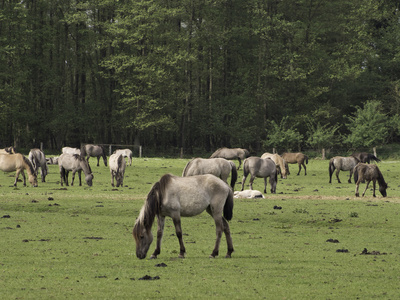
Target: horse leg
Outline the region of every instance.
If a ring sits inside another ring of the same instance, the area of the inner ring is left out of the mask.
[[[356,187],[355,194],[356,197],[359,197],[359,187],[360,181],[359,179],[356,183]]]
[[[113,171],[111,171],[111,184],[113,188],[114,186],[114,182],[115,172]]]
[[[271,190],[270,190],[272,194],[275,194],[276,192],[276,184],[277,184],[275,179],[274,178],[272,174],[270,177],[269,183],[270,181]]]
[[[304,163],[304,162],[303,160],[302,164],[304,168],[305,172],[305,175],[307,175],[306,172],[306,167]]]
[[[227,242],[227,253],[225,257],[227,258],[231,258],[232,251],[233,253],[234,251],[232,239],[230,232],[230,228],[228,223],[224,217],[222,217],[223,224],[223,228]]]
[[[184,258],[185,256],[185,251],[186,253],[185,247],[183,242],[182,233],[180,216],[173,218],[173,222],[175,227],[176,235],[179,241],[180,247],[180,253],[178,257],[180,258]],[[158,238],[158,235],[157,236]],[[158,243],[158,240],[157,241]],[[160,242],[161,244],[161,241]]]
[[[353,173],[353,169],[350,169],[350,173],[348,183],[351,183],[351,178]]]
[[[238,171],[240,168],[241,164],[241,160],[238,156],[239,165],[237,169]]]
[[[250,182],[249,181],[250,189],[251,190],[253,190],[253,184],[255,177],[256,176],[251,175]]]
[[[224,232],[223,220],[222,222],[223,218],[221,215],[220,218],[215,218],[214,216],[214,219],[216,227],[216,239],[215,246],[210,256],[208,257],[212,258],[215,258],[219,253],[219,248],[222,235],[223,230]],[[229,250],[228,251],[229,253]]]
[[[73,186],[75,175],[76,171],[72,171],[72,175],[71,186]]]
[[[82,186],[81,177],[81,170],[78,171],[79,182],[79,186]]]
[[[364,197],[370,182],[371,181],[367,181],[365,189],[362,195]],[[374,198],[375,196],[375,185],[374,187]]]
[[[242,185],[241,190],[242,192],[244,190],[244,186],[247,176],[248,175],[243,175],[242,181]]]
[[[23,178],[23,185],[26,186],[26,179],[25,174],[23,169],[21,169],[21,173]]]
[[[340,182],[341,184],[340,178],[339,180],[339,175],[340,169],[337,169],[336,172],[336,176],[339,184]]]
[[[163,234],[164,226],[165,222],[165,218],[164,216],[160,216],[156,219],[158,219],[157,226],[157,237],[156,248],[150,258],[151,259],[155,259],[160,254],[161,250],[161,245]]]
[[[65,170],[64,176],[64,180],[66,184],[67,187],[69,185],[68,182],[69,171],[67,170]]]
[[[296,174],[299,175],[300,174],[301,168],[301,163],[298,163],[299,169],[298,173]]]
[[[99,162],[100,158],[98,155],[97,160],[97,166],[99,166]]]
[[[17,183],[19,175],[21,171],[22,170],[18,169],[17,168],[16,173],[14,184],[14,187],[17,187]]]
[[[267,181],[267,177],[264,177],[264,191],[265,195],[267,192],[266,191]]]

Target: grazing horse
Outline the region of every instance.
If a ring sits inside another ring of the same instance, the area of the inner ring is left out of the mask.
[[[15,148],[13,147],[7,147],[3,149],[0,149],[0,154],[15,154],[16,152],[15,153]]]
[[[47,163],[45,155],[40,149],[35,148],[30,150],[28,157],[30,161],[31,161],[34,168],[36,174],[38,174],[38,170],[40,166],[41,175],[41,178],[42,182],[45,182],[45,178],[48,174],[48,170]]]
[[[388,186],[384,179],[382,174],[377,165],[371,165],[363,163],[360,163],[355,166],[354,171],[354,180],[356,184],[356,189],[355,194],[358,198],[359,194],[359,184],[362,182],[367,181],[365,189],[362,195],[364,197],[369,184],[372,180],[373,184],[373,197],[376,197],[375,191],[376,187],[376,181],[378,181],[379,186],[379,190],[383,197],[387,196],[386,190]]]
[[[297,175],[299,175],[301,170],[301,166],[303,166],[305,171],[305,176],[306,174],[306,167],[304,163],[304,160],[308,165],[308,156],[307,156],[300,152],[296,153],[286,153],[282,154],[282,158],[284,159],[286,163],[291,164],[295,164],[297,163],[299,167],[299,171],[298,171]]]
[[[114,177],[116,181],[116,187],[123,186],[124,175],[125,173],[126,163],[123,155],[121,154],[112,154],[109,159],[109,165],[111,176],[111,184],[114,188]]]
[[[247,149],[237,148],[230,148],[222,147],[224,148],[220,148],[213,153],[210,157],[211,158],[223,158],[229,160],[238,159],[239,163],[237,170],[239,170],[241,165],[241,161],[247,158],[250,154],[248,150]]]
[[[183,171],[182,176],[183,177],[197,175],[210,174],[214,175],[218,177],[227,183],[228,178],[230,173],[232,174],[231,178],[231,182],[230,184],[233,191],[234,189],[237,178],[237,170],[235,164],[232,162],[222,158],[212,158],[206,159],[200,158],[196,158],[188,162]]]
[[[242,186],[241,191],[245,190],[244,189],[244,184],[248,175],[251,174],[250,182],[250,189],[253,190],[253,182],[256,177],[264,178],[264,193],[266,193],[267,177],[271,178],[270,179],[271,193],[276,193],[276,187],[278,179],[277,176],[277,169],[275,163],[269,158],[250,157],[244,160],[243,167],[244,173],[242,181]]]
[[[287,177],[287,169],[285,160],[279,155],[277,154],[265,153],[260,157],[263,158],[270,158],[276,164],[278,172],[279,173],[281,174],[281,178],[286,179]]]
[[[85,144],[81,149],[81,153],[83,157],[87,156],[87,160],[89,163],[89,158],[92,157],[97,157],[97,166],[99,166],[99,161],[101,156],[102,157],[104,162],[104,165],[107,166],[107,161],[106,152],[103,146],[96,145],[90,144]]]
[[[114,151],[113,154],[122,154],[123,156],[128,158],[128,162],[131,167],[132,163],[132,160],[133,154],[131,150],[129,149],[118,149]]]
[[[153,240],[153,236],[151,230],[155,217],[157,216],[157,241],[155,250],[150,258],[156,258],[160,254],[165,220],[166,215],[171,217],[173,221],[180,246],[180,252],[179,257],[184,258],[186,250],[182,238],[181,217],[191,217],[200,214],[205,210],[213,217],[216,227],[216,240],[214,249],[209,258],[215,258],[219,253],[219,246],[223,231],[226,237],[228,248],[226,256],[229,259],[234,250],[228,221],[232,219],[233,213],[233,192],[225,182],[215,176],[210,174],[185,177],[179,177],[169,174],[165,174],[159,181],[155,183],[150,191],[137,219],[133,229],[133,234],[136,244],[136,256],[140,259],[144,259]]]
[[[382,161],[379,159],[374,155],[370,153],[364,152],[356,152],[350,155],[356,158],[362,163],[368,163],[368,164],[373,160],[377,162],[378,162]]]
[[[37,187],[37,176],[30,160],[21,154],[17,153],[18,154],[0,154],[0,170],[7,172],[11,172],[16,171],[15,182],[14,180],[14,185],[16,188],[19,175],[21,172],[23,179],[23,185],[26,186],[26,179],[24,171],[25,169],[27,172],[29,181],[32,186]]]
[[[338,183],[341,183],[339,176],[340,170],[345,171],[350,171],[350,175],[347,183],[351,183],[351,179],[353,172],[353,168],[359,163],[358,159],[352,156],[348,157],[345,157],[338,156],[331,158],[329,164],[329,174],[330,178],[329,183],[331,183],[332,174],[336,168],[336,177],[338,181]]]
[[[71,187],[74,182],[75,173],[78,172],[79,180],[79,186],[82,186],[81,179],[81,173],[83,169],[85,175],[85,179],[88,185],[88,186],[92,186],[92,181],[94,177],[88,162],[84,158],[79,155],[75,154],[74,155],[68,154],[61,154],[58,160],[59,167],[61,180],[61,187],[64,181],[67,187],[68,185],[68,175],[69,171],[72,171],[72,176]]]
[[[62,150],[62,154],[68,154],[75,155],[73,154],[80,155],[81,155],[81,150],[77,148],[67,147],[63,147]]]

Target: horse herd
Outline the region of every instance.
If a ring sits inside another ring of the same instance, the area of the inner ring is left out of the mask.
[[[140,212],[133,229],[133,236],[136,242],[136,256],[140,259],[145,258],[153,239],[151,230],[155,217],[157,217],[157,237],[156,248],[150,258],[155,258],[160,254],[165,220],[167,216],[172,218],[180,247],[179,257],[184,257],[186,252],[182,237],[181,217],[190,217],[200,214],[205,210],[214,220],[216,228],[216,238],[215,245],[210,257],[214,259],[219,253],[219,246],[223,232],[227,242],[227,252],[226,257],[230,257],[234,250],[228,222],[233,218],[233,197],[264,197],[259,191],[253,191],[253,182],[256,177],[264,178],[264,192],[266,194],[267,178],[269,178],[271,193],[275,193],[279,173],[281,178],[285,178],[290,174],[288,164],[298,164],[298,176],[303,166],[305,176],[307,172],[308,157],[302,153],[284,153],[283,155],[264,153],[261,157],[251,156],[248,150],[239,148],[220,148],[211,155],[208,159],[196,158],[188,162],[184,169],[181,177],[168,174],[164,175],[152,187]],[[96,145],[87,144],[80,149],[67,147],[62,148],[62,154],[58,157],[46,159],[42,151],[38,149],[31,149],[28,159],[11,148],[0,149],[0,170],[7,172],[16,171],[15,185],[21,172],[26,186],[25,180],[24,169],[28,174],[29,181],[33,186],[37,186],[37,174],[40,167],[43,183],[47,174],[47,164],[58,164],[60,172],[61,184],[68,184],[68,173],[72,171],[72,186],[76,171],[79,177],[79,185],[81,185],[81,174],[83,170],[88,186],[92,185],[93,175],[89,163],[89,157],[97,157],[97,167],[101,157],[107,167],[107,158],[103,147]],[[362,195],[364,196],[370,182],[373,181],[373,196],[375,197],[376,181],[379,185],[379,190],[385,198],[387,185],[378,167],[374,164],[369,164],[370,160],[380,161],[374,155],[366,153],[354,153],[349,157],[334,156],[329,162],[329,170],[330,182],[335,169],[337,179],[340,184],[339,174],[340,170],[350,171],[349,183],[353,174],[356,185],[356,196],[359,196],[359,184],[366,181],[367,185]],[[114,151],[109,160],[112,187],[115,179],[117,187],[122,186],[126,164],[125,157],[129,158],[127,163],[132,164],[132,153],[128,148]],[[234,188],[242,161],[243,161],[243,175],[241,187],[241,191],[234,192]],[[244,191],[244,185],[249,174],[250,176],[250,190]],[[231,160],[238,159],[239,163],[238,169]],[[231,183],[226,182],[231,174]]]

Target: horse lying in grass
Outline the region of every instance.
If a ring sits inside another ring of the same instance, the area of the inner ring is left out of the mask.
[[[210,157],[211,158],[223,158],[229,160],[238,159],[239,163],[237,170],[239,170],[241,165],[241,161],[247,158],[250,154],[248,150],[247,149],[237,148],[228,148],[224,147],[216,150]]]
[[[121,154],[112,154],[109,159],[109,165],[111,176],[111,184],[114,188],[114,177],[116,182],[116,187],[123,186],[124,174],[125,174],[126,162],[123,155]]]
[[[234,198],[248,198],[252,199],[257,198],[265,198],[263,194],[260,191],[256,190],[244,190],[242,191],[235,191],[234,194]]]
[[[157,258],[161,251],[161,244],[166,216],[171,217],[175,227],[176,235],[179,241],[180,247],[180,252],[179,257],[184,258],[186,252],[182,237],[181,221],[181,217],[190,217],[195,216],[201,213],[205,210],[211,215],[214,220],[216,228],[216,240],[214,249],[209,258],[215,258],[219,253],[219,248],[222,232],[224,232],[226,237],[228,249],[226,257],[230,258],[234,250],[228,221],[232,219],[233,213],[233,193],[230,187],[220,179],[215,176],[210,174],[185,177],[177,177],[170,174],[167,174],[161,177],[159,181],[155,183],[151,189],[136,221],[133,230],[133,234],[136,244],[136,256],[140,259],[144,259],[153,240],[153,236],[151,230],[155,217],[157,217],[157,241],[156,248],[150,258]]]
[[[200,158],[196,158],[188,162],[183,171],[182,176],[183,177],[196,175],[211,174],[216,176],[222,180],[227,183],[228,178],[231,172],[231,182],[230,184],[233,191],[234,189],[237,178],[237,170],[235,164],[231,161],[221,158],[212,158],[206,159]]]
[[[17,153],[18,154],[0,154],[0,170],[7,172],[11,172],[16,171],[15,182],[14,180],[14,185],[16,188],[19,174],[22,174],[23,180],[23,185],[26,186],[26,179],[25,175],[24,170],[26,170],[28,175],[28,180],[32,186],[36,187],[38,186],[37,181],[37,176],[30,160],[21,154]]]
[[[356,189],[355,194],[358,198],[359,194],[359,187],[360,183],[366,181],[366,186],[362,196],[364,196],[368,187],[370,182],[373,181],[373,197],[376,197],[375,191],[376,187],[376,181],[378,181],[379,186],[379,190],[383,197],[387,196],[386,188],[387,190],[388,186],[384,179],[382,174],[377,165],[373,164],[371,165],[363,163],[358,163],[354,169],[354,180],[356,184]]]
[[[267,177],[271,178],[270,179],[271,193],[276,193],[276,187],[278,179],[277,176],[277,169],[275,163],[269,158],[250,157],[244,160],[243,166],[244,174],[243,173],[242,186],[241,191],[243,191],[245,182],[248,175],[250,174],[251,176],[249,184],[250,184],[250,189],[253,190],[253,182],[256,177],[264,178],[264,193],[266,193]]]
[[[353,156],[347,157],[336,156],[336,157],[331,158],[329,164],[329,176],[330,178],[329,183],[331,183],[331,179],[334,172],[336,168],[336,176],[338,183],[341,183],[339,176],[340,170],[345,171],[350,171],[350,175],[347,183],[351,183],[351,179],[353,172],[354,167],[359,163],[359,160]]]
[[[47,176],[48,172],[47,161],[45,155],[40,149],[35,148],[30,150],[28,157],[30,161],[31,161],[34,168],[36,174],[38,174],[38,170],[40,167],[41,174],[41,178],[42,182],[45,182],[45,177]]]

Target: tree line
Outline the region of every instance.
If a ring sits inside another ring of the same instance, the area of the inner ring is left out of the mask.
[[[78,146],[82,143],[103,143],[136,144],[160,152],[173,148],[189,153],[200,150],[210,152],[222,146],[247,148],[258,152],[265,147],[276,147],[281,151],[307,147],[319,149],[338,143],[352,148],[399,141],[400,136],[398,115],[400,107],[400,2],[396,0],[323,1],[319,0],[181,0],[64,0],[1,0],[0,15],[0,146],[37,147],[40,142],[48,149],[59,149],[63,146]]]

